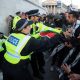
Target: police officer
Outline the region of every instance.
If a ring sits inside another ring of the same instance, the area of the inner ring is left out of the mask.
[[[32,26],[31,33],[32,37],[33,36],[38,33],[42,31],[46,31],[50,30],[54,32],[59,33],[62,31],[60,30],[54,29],[50,27],[46,26],[41,22],[38,21],[39,19],[40,14],[38,12],[40,11],[36,9],[34,10],[30,10],[28,13],[29,19],[33,21],[34,23],[30,26]],[[36,53],[35,51],[33,55],[32,53],[31,59],[32,57],[31,62],[31,64],[33,72],[33,75],[38,78],[42,78],[42,74],[41,76],[40,71],[41,73],[45,73],[43,66],[45,65],[44,56],[42,52],[40,51],[36,51]],[[38,53],[38,54],[37,55],[37,53]]]
[[[44,31],[52,31],[56,33],[61,33],[62,31],[62,29],[52,28],[43,24],[42,22],[39,22],[40,14],[39,15],[39,10],[35,9],[37,10],[32,10],[28,12],[29,19],[33,21],[34,23],[32,25],[31,34],[34,35],[37,33]]]
[[[42,72],[44,73],[44,69],[43,68],[45,61],[44,60],[44,56],[42,52],[40,51],[35,51],[34,54],[31,55],[31,66],[33,71],[33,75],[38,78],[42,78],[41,79],[43,78],[41,74],[39,73]],[[38,23],[39,15],[38,10],[34,9],[36,10],[32,10],[28,12],[28,13],[30,20],[32,20],[34,23],[31,25],[32,27],[30,34],[34,37],[35,37],[39,38],[41,36],[39,35],[36,33],[37,29],[37,25],[36,24]],[[38,35],[38,37],[36,36]],[[38,54],[37,55],[37,53],[38,53]]]
[[[40,51],[36,51],[36,53],[35,51],[33,55],[32,53],[31,60],[31,64],[33,71],[33,75],[38,78],[42,78],[42,74],[41,76],[40,71],[41,73],[45,73],[43,66],[45,65],[44,56],[42,52]],[[28,12],[30,19],[31,20],[34,22],[32,25],[31,33],[32,35],[33,36],[38,33],[42,31],[46,31],[50,29],[51,30],[52,30],[54,29],[53,28],[45,26],[43,23],[38,21],[39,20],[39,16],[40,16],[38,12],[38,10],[32,10]],[[54,30],[56,32],[59,32],[55,30]],[[38,53],[38,54],[37,55],[37,53]]]
[[[6,48],[6,53],[4,55],[4,61],[2,65],[3,69],[3,80],[33,80],[28,69],[28,63],[30,59],[31,53],[34,51],[40,50],[41,51],[45,51],[45,50],[50,48],[51,47],[55,46],[55,44],[59,43],[57,39],[56,38],[52,38],[50,39],[46,38],[46,40],[38,40],[34,38],[29,35],[31,29],[30,25],[33,23],[30,21],[28,21],[24,19],[22,19],[18,21],[16,26],[17,26],[14,33],[10,34],[8,38],[5,42]]]
[[[13,20],[13,25],[12,29],[13,31],[16,27],[16,23],[21,19],[21,12],[19,11],[20,12],[16,12],[16,15]]]
[[[39,13],[38,14],[39,10],[37,9],[33,9],[35,10],[31,10],[27,13],[29,17],[29,20],[32,20],[33,22],[32,26],[31,24],[32,28],[30,34],[35,35],[38,28],[36,25],[36,22],[37,24],[39,17],[38,19]]]

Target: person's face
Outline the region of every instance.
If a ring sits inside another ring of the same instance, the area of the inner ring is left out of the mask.
[[[69,20],[69,16],[68,18],[69,14],[70,13],[65,13],[66,20],[68,21]]]
[[[28,15],[27,14],[25,15],[26,19],[28,19]]]
[[[68,17],[68,22],[72,24],[75,22],[75,18],[74,18],[73,14],[69,14]]]
[[[34,15],[35,21],[38,21],[39,19],[39,17],[35,16]]]
[[[30,25],[28,26],[21,31],[26,34],[30,33],[31,27]]]
[[[22,19],[25,19],[26,17],[24,12],[21,16]]]
[[[46,21],[48,21],[48,18],[46,16]]]
[[[34,21],[35,17],[34,19],[34,16],[31,16],[31,20]]]
[[[80,14],[78,19],[80,20]]]

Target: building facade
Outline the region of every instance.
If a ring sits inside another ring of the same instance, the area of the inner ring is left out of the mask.
[[[58,3],[57,1],[56,13],[63,13],[68,11],[68,6],[67,6],[63,3],[59,1]]]
[[[42,5],[46,10],[47,14],[55,14],[56,12],[57,1],[55,0],[47,0],[43,2]]]
[[[58,0],[60,1],[54,0],[47,0],[43,2],[42,5],[46,10],[48,14],[53,14],[65,12],[67,11],[67,6],[64,4],[60,2],[62,1]]]

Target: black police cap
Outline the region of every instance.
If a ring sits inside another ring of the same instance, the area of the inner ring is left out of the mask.
[[[30,16],[35,15],[37,15],[37,14],[39,11],[39,9],[33,9],[35,10],[31,10],[26,13]]]
[[[27,25],[27,26],[33,24],[33,21],[29,21],[25,19],[21,19],[17,22],[16,26],[16,30],[20,31],[21,30]]]

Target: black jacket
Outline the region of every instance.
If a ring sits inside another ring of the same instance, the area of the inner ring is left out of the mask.
[[[72,47],[76,47],[80,46],[80,39],[76,38],[80,35],[80,25],[75,31],[74,35],[71,39],[71,44],[74,46]]]
[[[49,39],[50,38],[44,37],[43,38],[39,40],[40,39],[36,39],[32,37],[28,42],[26,46],[25,46],[21,52],[21,55],[25,55],[24,56],[28,54],[33,51],[44,51],[49,49],[59,44],[64,42],[65,40],[65,39],[64,35],[60,34],[62,35],[59,34],[54,37]]]

